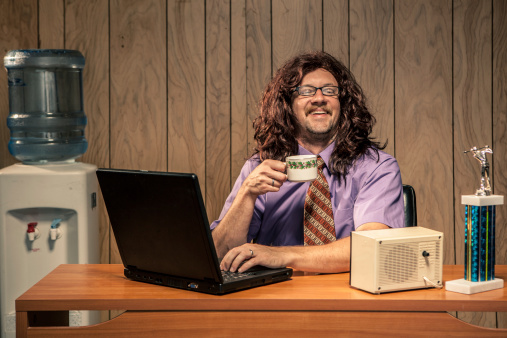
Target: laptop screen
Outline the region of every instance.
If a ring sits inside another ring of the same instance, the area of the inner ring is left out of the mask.
[[[199,186],[197,176],[193,174],[120,170],[116,169],[98,169],[97,175],[123,264],[147,271],[151,271],[174,276],[196,279],[211,279],[219,281],[219,267]]]

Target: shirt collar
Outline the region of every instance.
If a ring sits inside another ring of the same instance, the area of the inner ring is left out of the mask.
[[[335,141],[331,143],[321,152],[317,155],[320,155],[326,164],[326,165],[329,169],[329,161],[333,150],[335,145]],[[298,143],[298,154],[303,155],[312,155],[312,153],[300,145]]]

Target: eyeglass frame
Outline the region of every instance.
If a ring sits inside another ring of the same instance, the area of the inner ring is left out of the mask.
[[[292,92],[297,92],[299,96],[308,97],[313,97],[317,92],[320,89],[322,93],[322,95],[327,96],[337,96],[340,94],[341,88],[342,87],[330,85],[326,85],[321,87],[317,87],[310,85],[301,85],[303,86],[299,86],[293,89]],[[313,94],[309,95],[304,95],[299,92],[299,89],[302,87],[309,87],[315,89],[315,91]],[[329,95],[324,93],[323,89],[326,88],[330,88],[328,87],[337,88],[338,92],[335,94]]]

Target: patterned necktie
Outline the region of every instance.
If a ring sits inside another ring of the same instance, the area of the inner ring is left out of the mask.
[[[304,209],[304,245],[320,245],[329,243],[336,240],[335,229],[329,186],[323,172],[324,161],[319,155],[317,159],[318,169],[318,174],[316,179],[311,184],[307,192]]]

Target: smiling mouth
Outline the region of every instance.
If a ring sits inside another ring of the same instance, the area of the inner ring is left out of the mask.
[[[325,111],[312,111],[307,114],[308,115],[327,115],[329,114],[330,116],[329,112]]]

